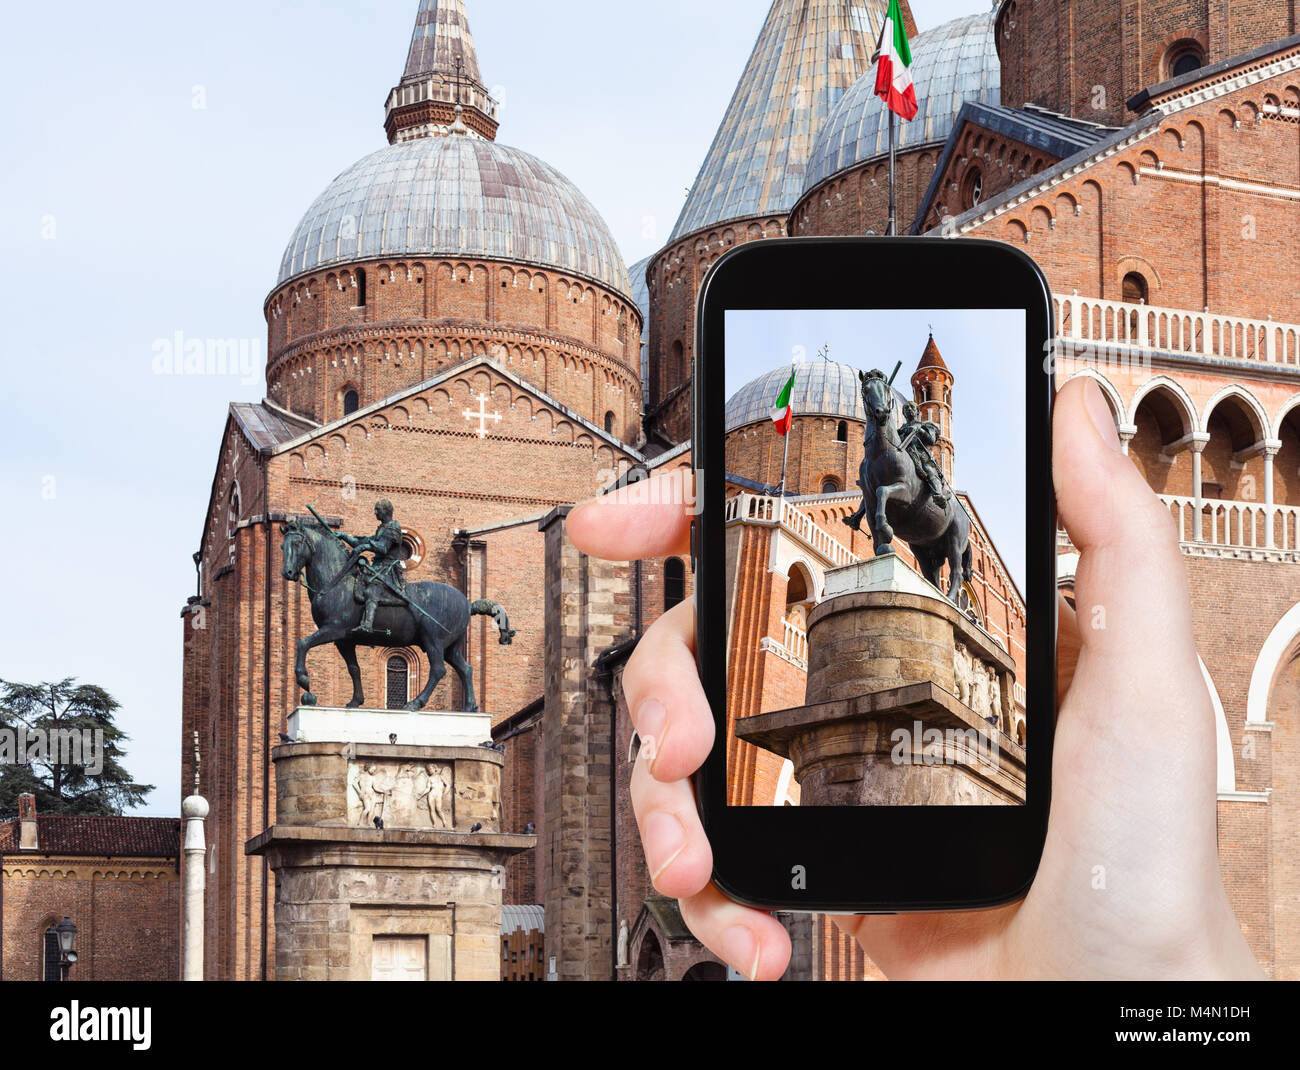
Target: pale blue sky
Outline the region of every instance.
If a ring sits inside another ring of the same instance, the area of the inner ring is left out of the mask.
[[[894,385],[904,396],[911,397],[910,378],[918,366],[932,327],[938,348],[953,377],[953,431],[956,489],[968,493],[1015,582],[1023,593],[1025,564],[1025,397],[1024,312],[1019,310],[731,310],[726,319],[726,391],[729,398],[743,385],[773,369],[796,360],[817,362],[821,346],[829,346],[828,358],[864,371],[877,367],[889,376],[901,359],[903,363]]]
[[[194,586],[192,565],[229,401],[261,398],[260,367],[250,376],[160,376],[153,369],[156,342],[176,337],[245,339],[264,360],[263,302],[275,279],[284,244],[310,203],[339,171],[383,144],[383,103],[404,65],[417,0],[232,0],[216,5],[139,0],[126,4],[66,0],[58,4],[7,5],[0,43],[0,289],[7,330],[0,444],[1,554],[8,565],[0,627],[0,677],[29,681],[72,675],[105,685],[122,703],[132,773],[159,788],[141,813],[178,813],[181,679],[180,610]],[[500,140],[539,155],[574,180],[607,219],[630,264],[659,247],[671,229],[766,15],[768,0],[667,0],[651,5],[572,0],[564,5],[467,0],[484,80],[503,97]],[[922,29],[987,6],[985,0],[915,0],[912,7]]]

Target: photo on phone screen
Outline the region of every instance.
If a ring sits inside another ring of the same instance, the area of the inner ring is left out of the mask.
[[[728,310],[725,315],[725,504],[727,680],[726,795],[731,806],[951,806],[1024,804],[1026,795],[1026,527],[1025,314],[1023,310]]]

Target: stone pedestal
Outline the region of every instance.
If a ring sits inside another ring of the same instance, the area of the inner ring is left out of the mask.
[[[504,758],[490,748],[353,742],[348,740],[288,744],[272,750],[276,776],[276,823],[246,845],[246,854],[266,856],[275,875],[275,976],[277,980],[464,979],[497,980],[500,973],[500,917],[507,859],[536,845],[535,836],[506,834],[500,829],[500,777]],[[410,714],[388,715],[399,723]],[[355,711],[369,719],[378,711]]]
[[[1014,661],[993,639],[896,556],[888,555],[831,571],[826,578],[826,599],[809,615],[806,705],[742,719],[736,724],[736,736],[791,760],[802,806],[1016,804],[1024,801],[1024,750],[1010,735],[1016,726]]]

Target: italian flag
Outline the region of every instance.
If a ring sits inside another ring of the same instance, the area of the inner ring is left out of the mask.
[[[875,93],[884,100],[887,107],[905,120],[911,121],[919,111],[911,73],[912,57],[898,0],[890,0],[877,51],[879,58]]]
[[[792,412],[791,397],[796,373],[792,370],[790,377],[780,393],[772,409],[771,418],[779,435],[786,436],[790,431],[792,420]]]

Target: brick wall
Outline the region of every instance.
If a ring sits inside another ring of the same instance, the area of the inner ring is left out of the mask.
[[[612,979],[616,932],[613,922],[613,806],[615,713],[608,676],[599,679],[592,667],[601,653],[631,636],[633,628],[630,566],[593,560],[580,552],[566,538],[564,519],[567,510],[556,510],[541,523],[546,540],[546,697],[542,728],[544,828],[539,828],[539,881],[546,912],[547,958],[554,956],[559,979]]]
[[[1202,48],[1207,63],[1214,63],[1300,31],[1300,17],[1294,0],[1149,0],[1011,0],[1000,9],[995,36],[1002,63],[1002,104],[1018,108],[1029,102],[1084,119],[1118,126],[1128,121],[1126,102],[1141,90],[1172,77],[1167,62],[1172,45],[1193,40]]]
[[[180,972],[180,883],[175,859],[118,859],[7,854],[0,863],[0,897],[4,910],[3,945],[0,949],[0,973],[5,981],[43,980],[43,931],[68,916],[78,927],[76,946],[79,961],[72,966],[68,979],[85,981],[178,980]]]
[[[674,444],[688,440],[691,432],[690,381],[695,342],[696,310],[700,284],[712,264],[731,247],[752,241],[787,236],[785,217],[758,217],[730,222],[690,234],[657,253],[646,271],[652,309],[648,334],[650,377],[646,432]]]

